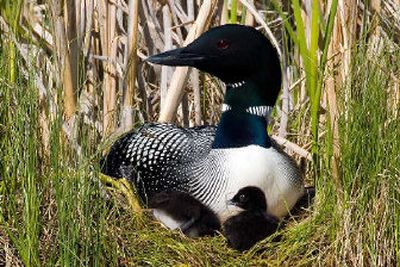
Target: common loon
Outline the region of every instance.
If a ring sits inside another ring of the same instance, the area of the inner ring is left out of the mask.
[[[149,199],[148,207],[152,209],[156,218],[171,218],[172,220],[168,221],[164,220],[163,222],[168,228],[173,229],[179,228],[184,234],[192,238],[216,234],[216,231],[220,230],[221,225],[217,216],[214,212],[195,198],[187,193],[176,191],[162,191],[164,192],[157,193]]]
[[[213,28],[203,34],[189,45],[149,57],[147,61],[158,64],[174,66],[190,66],[218,77],[227,85],[219,126],[201,126],[189,128],[182,128],[171,124],[157,123],[148,123],[118,139],[102,162],[102,173],[117,178],[124,176],[133,183],[141,199],[146,203],[151,196],[158,192],[175,190],[188,193],[213,210],[222,221],[239,210],[228,208],[226,202],[230,195],[247,186],[257,186],[264,192],[268,203],[268,213],[278,217],[284,217],[304,193],[303,179],[295,162],[272,142],[267,133],[268,117],[277,99],[281,85],[281,71],[279,58],[275,49],[264,35],[252,27],[231,24]],[[121,174],[127,169],[131,171],[126,175]]]
[[[228,241],[229,246],[237,250],[242,251],[248,250],[257,242],[273,234],[278,229],[279,225],[278,219],[273,216],[271,216],[266,213],[267,205],[264,193],[260,188],[251,186],[240,189],[236,195],[227,203],[245,209],[237,215],[231,217],[226,220],[223,225],[223,232]]]

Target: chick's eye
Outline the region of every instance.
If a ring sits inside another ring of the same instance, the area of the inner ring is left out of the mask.
[[[244,202],[246,200],[246,196],[243,194],[239,196],[239,198],[240,202]]]
[[[221,39],[223,40],[219,40],[217,44],[217,46],[219,49],[224,50],[228,48],[229,48],[230,44],[227,40]]]

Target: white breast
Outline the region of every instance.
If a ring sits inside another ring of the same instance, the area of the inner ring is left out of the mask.
[[[227,201],[231,199],[241,188],[248,186],[256,186],[260,188],[264,191],[266,197],[268,209],[268,213],[277,217],[281,217],[285,216],[304,193],[304,186],[301,178],[296,168],[290,160],[284,155],[280,153],[273,147],[267,149],[256,145],[251,145],[246,147],[226,149],[213,149],[208,156],[201,164],[197,162],[202,168],[197,169],[191,184],[194,195],[217,214],[222,222],[231,216],[237,213],[240,209],[227,205]],[[156,209],[153,212],[154,216],[166,226],[171,229],[176,229],[180,227],[183,222],[177,221],[162,211]],[[202,194],[202,192],[208,192],[208,194]]]
[[[266,197],[268,208],[268,213],[279,217],[287,215],[289,210],[294,206],[298,198],[302,196],[304,188],[302,182],[297,180],[301,180],[295,166],[293,166],[286,156],[280,153],[272,147],[267,149],[256,145],[252,145],[246,147],[222,150],[225,158],[222,168],[225,168],[222,172],[224,177],[221,179],[226,179],[226,188],[221,190],[219,196],[215,198],[210,205],[213,210],[219,215],[222,220],[238,211],[231,206],[227,207],[226,202],[230,199],[242,188],[248,186],[256,186],[260,188],[264,191]]]

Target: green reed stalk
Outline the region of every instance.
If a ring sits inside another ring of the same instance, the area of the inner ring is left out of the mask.
[[[11,27],[11,31],[18,36],[19,30],[19,24],[22,6],[22,0],[13,1],[3,0],[0,3],[0,8],[2,12],[0,13],[7,21]],[[16,74],[17,70],[16,63],[17,62],[16,57],[16,53],[17,53],[15,45],[10,39],[6,42],[9,55],[7,64],[8,70],[9,83],[13,85],[16,81]]]
[[[333,0],[330,9],[327,23],[323,33],[322,31],[324,43],[322,49],[322,54],[320,58],[318,58],[318,53],[320,49],[318,45],[320,37],[320,26],[325,24],[319,10],[319,0],[313,0],[312,4],[310,42],[310,46],[307,45],[307,37],[305,31],[306,26],[301,15],[301,5],[299,0],[293,0],[292,5],[294,17],[294,22],[297,32],[296,32],[276,1],[272,1],[275,8],[283,19],[285,27],[293,41],[299,48],[300,56],[303,62],[307,92],[311,103],[311,129],[313,141],[312,151],[317,174],[319,169],[318,156],[319,152],[318,145],[319,110],[324,71],[327,59],[327,53],[332,33],[334,19],[336,14],[338,0]]]
[[[230,22],[232,23],[236,23],[237,21],[237,0],[232,0],[231,3],[231,7]]]

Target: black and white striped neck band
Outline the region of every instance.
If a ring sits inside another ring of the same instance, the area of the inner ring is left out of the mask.
[[[229,83],[225,85],[228,87],[233,88],[237,88],[242,86],[245,85],[245,81],[239,81],[241,82]]]
[[[273,108],[272,106],[252,106],[247,108],[246,107],[246,112],[250,113],[250,114],[267,118],[269,118]],[[223,103],[222,106],[222,112],[228,111],[232,109],[230,105]]]

